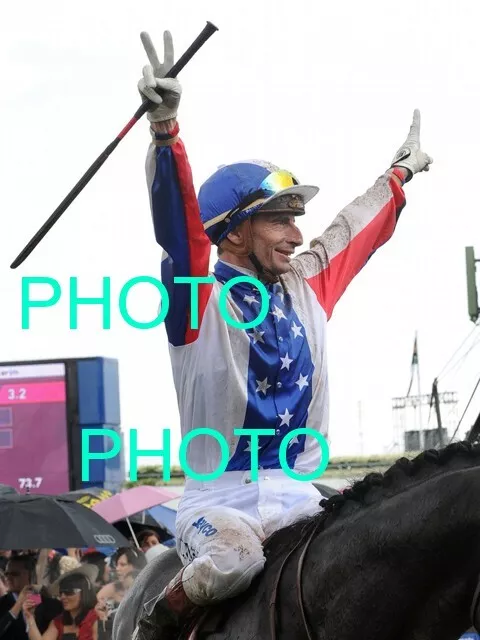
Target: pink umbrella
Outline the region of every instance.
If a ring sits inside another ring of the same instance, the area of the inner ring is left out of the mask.
[[[105,520],[111,524],[120,520],[126,520],[131,533],[137,547],[140,548],[137,538],[133,530],[129,517],[135,514],[178,498],[180,494],[163,487],[151,487],[147,485],[138,487],[134,487],[121,492],[95,505],[91,508]]]
[[[135,514],[170,501],[170,500],[178,498],[180,494],[162,487],[144,485],[125,490],[117,494],[94,505],[92,509],[106,520],[107,522],[112,523],[125,519],[128,525],[133,538],[138,549],[140,547],[130,522],[129,517]]]
[[[164,487],[150,486],[137,486],[119,493],[94,505],[92,509],[110,523],[114,523],[120,520],[126,519],[135,514],[179,497],[180,494]]]

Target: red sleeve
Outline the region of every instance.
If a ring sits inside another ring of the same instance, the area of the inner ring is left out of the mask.
[[[350,283],[366,264],[377,250],[390,239],[395,229],[400,214],[406,203],[405,196],[402,187],[387,173],[378,179],[366,193],[356,199],[339,213],[323,234],[312,241],[309,250],[302,253],[292,261],[292,265],[306,280],[314,292],[329,320],[336,304]]]
[[[185,147],[182,141],[179,137],[171,146],[156,146],[153,141],[149,148],[146,164],[147,182],[156,241],[164,250],[161,264],[162,282],[167,289],[170,305],[165,321],[165,326],[169,341],[174,346],[180,346],[193,342],[197,339],[199,330],[212,288],[212,283],[199,285],[199,329],[191,329],[190,307],[191,291],[189,284],[174,283],[175,277],[208,277],[211,243],[204,230],[194,186],[192,173]],[[178,123],[171,134],[156,134],[155,138],[159,140],[179,135]]]

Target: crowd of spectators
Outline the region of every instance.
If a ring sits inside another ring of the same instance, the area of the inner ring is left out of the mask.
[[[116,610],[138,575],[150,559],[165,549],[155,531],[146,530],[137,536],[138,547],[134,544],[107,554],[97,549],[69,549],[61,550],[41,549],[16,551],[0,550],[0,640],[110,640]]]

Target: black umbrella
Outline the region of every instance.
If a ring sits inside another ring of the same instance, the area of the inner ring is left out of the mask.
[[[17,490],[11,486],[0,483],[0,497],[2,497],[6,495],[18,494]]]
[[[148,513],[144,514],[140,513],[129,517],[130,523],[134,532],[137,537],[143,530],[154,530],[158,535],[161,543],[172,539],[173,535],[169,530],[158,522],[151,516]],[[125,536],[130,537],[131,533],[129,526],[125,519],[113,523],[113,526]]]
[[[7,550],[42,548],[73,548],[107,546],[116,547],[128,546],[128,540],[116,529],[91,509],[71,500],[47,495],[12,495],[4,495],[0,500],[0,549]]]
[[[57,498],[63,498],[77,502],[87,507],[91,508],[100,501],[112,497],[113,493],[111,491],[98,487],[88,487],[90,488],[81,489],[68,492],[63,494],[57,495]]]
[[[113,496],[112,492],[100,487],[90,487],[72,491],[57,496],[57,498],[62,498],[78,502],[83,505],[90,508],[94,507],[94,505],[103,500]],[[158,535],[161,543],[171,539],[173,536],[165,527],[160,524],[146,512],[142,512],[129,517],[130,523],[135,534],[136,535],[147,529],[155,531]],[[124,519],[111,524],[125,537],[130,538],[131,534],[130,528]]]

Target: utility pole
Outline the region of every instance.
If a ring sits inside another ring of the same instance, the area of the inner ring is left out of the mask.
[[[426,447],[426,435],[424,431],[423,425],[422,412],[422,404],[420,401],[418,405],[419,419],[419,429],[420,447],[423,451]],[[416,366],[417,380],[417,389],[418,397],[421,398],[420,370],[419,366],[418,347],[418,336],[416,331],[415,338]]]
[[[476,281],[476,263],[480,261],[480,259],[475,259],[474,248],[472,247],[466,247],[465,250],[466,261],[467,281],[468,311],[470,319],[475,324],[480,316],[480,311]]]
[[[479,442],[480,428],[480,412],[476,420],[466,438],[466,441],[471,442],[469,443],[475,444]]]
[[[432,393],[435,404],[435,408],[437,420],[437,424],[439,440],[439,445],[442,449],[444,445],[440,407],[440,404],[438,392],[438,382],[437,378],[435,378],[432,389]]]

